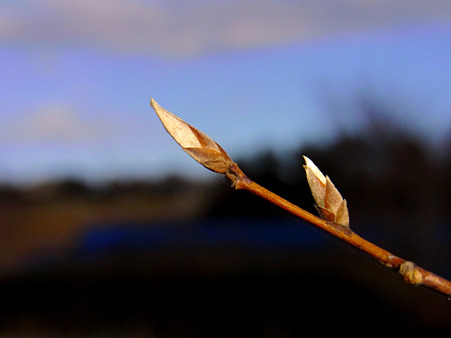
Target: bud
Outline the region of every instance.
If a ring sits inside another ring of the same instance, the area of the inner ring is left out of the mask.
[[[226,152],[214,141],[208,136],[199,130],[193,127],[175,115],[164,109],[152,98],[150,104],[154,109],[166,130],[182,148],[186,152],[198,162],[208,169],[218,173],[225,174],[227,170],[233,163],[233,162]]]
[[[304,167],[309,185],[314,199],[316,203],[316,208],[320,215],[320,217],[328,221],[341,225],[345,227],[349,227],[349,217],[346,200],[345,201],[328,176],[324,176],[315,164],[307,157],[303,156],[306,163]]]

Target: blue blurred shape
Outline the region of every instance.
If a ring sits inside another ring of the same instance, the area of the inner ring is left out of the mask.
[[[214,246],[233,247],[243,247],[255,250],[273,249],[292,250],[297,248],[308,249],[323,249],[328,242],[325,238],[300,222],[290,219],[225,219],[221,218],[196,221],[179,222],[143,223],[122,222],[110,224],[100,224],[89,227],[89,230],[80,237],[78,247],[79,252],[85,255],[95,255],[118,251],[153,250],[177,248],[206,248]]]

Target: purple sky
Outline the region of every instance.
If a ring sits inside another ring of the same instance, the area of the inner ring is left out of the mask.
[[[96,181],[125,177],[160,177],[169,172],[208,178],[210,174],[181,151],[165,132],[149,105],[150,95],[160,104],[211,136],[234,158],[249,155],[268,146],[276,150],[296,147],[303,142],[318,142],[330,140],[342,130],[356,131],[366,123],[356,109],[358,95],[364,93],[389,108],[392,119],[409,127],[427,142],[437,142],[451,134],[451,3],[447,1],[418,1],[412,0],[386,1],[363,0],[307,1],[270,0],[266,1],[193,1],[57,0],[25,1],[1,1],[0,7],[0,180],[23,183],[62,177],[77,177]]]

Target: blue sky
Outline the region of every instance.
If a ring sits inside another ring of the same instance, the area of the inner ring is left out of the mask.
[[[342,131],[356,132],[366,124],[355,105],[362,92],[389,109],[390,118],[409,127],[427,142],[438,142],[451,134],[451,3],[444,1],[374,1],[370,0],[302,1],[275,0],[259,1],[196,1],[54,0],[30,1],[0,1],[0,182],[30,183],[56,178],[73,177],[96,181],[120,178],[159,178],[169,173],[208,178],[210,174],[181,151],[165,132],[149,105],[151,95],[160,104],[211,136],[234,158],[247,156],[269,147],[276,151],[296,147],[303,143],[328,142]]]

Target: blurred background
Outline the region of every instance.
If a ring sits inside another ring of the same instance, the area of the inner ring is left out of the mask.
[[[228,181],[197,164],[172,141],[149,106],[150,97],[217,141],[252,179],[311,212],[315,212],[302,166],[301,154],[309,156],[334,182],[348,202],[352,229],[367,239],[448,279],[451,275],[451,3],[437,0],[362,1],[342,0],[329,1],[285,0],[247,1],[4,0],[0,2],[0,292],[1,301],[0,332],[2,336],[283,337],[295,337],[344,332],[396,333],[413,335],[451,333],[451,305],[447,298],[425,289],[406,285],[398,276],[371,259],[249,194],[232,190]]]

